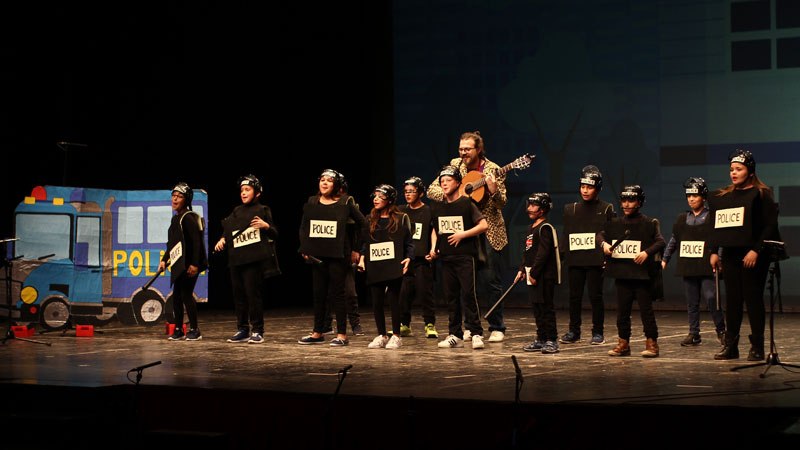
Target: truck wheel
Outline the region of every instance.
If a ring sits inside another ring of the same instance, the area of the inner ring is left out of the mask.
[[[54,297],[44,301],[40,309],[40,324],[47,330],[53,331],[65,329],[68,326],[70,314],[69,307],[65,301],[60,298]]]
[[[143,325],[154,325],[163,317],[164,311],[164,302],[156,292],[148,289],[141,291],[135,295],[131,302],[133,309],[134,315],[138,324]]]

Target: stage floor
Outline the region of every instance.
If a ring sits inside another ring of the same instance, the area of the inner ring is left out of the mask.
[[[339,369],[352,364],[339,394],[362,396],[472,400],[510,402],[514,400],[515,373],[511,355],[516,355],[524,378],[520,401],[553,404],[628,404],[733,406],[751,408],[800,407],[800,370],[791,373],[780,367],[771,367],[765,379],[759,377],[764,367],[731,372],[730,368],[745,364],[749,344],[745,335],[740,342],[741,360],[716,362],[711,356],[720,348],[707,312],[702,315],[703,343],[696,347],[680,347],[679,342],[687,333],[685,312],[657,312],[661,357],[649,359],[638,356],[645,344],[637,311],[633,318],[632,356],[615,358],[606,355],[616,342],[615,312],[606,312],[606,345],[589,345],[586,334],[583,341],[573,345],[561,344],[561,352],[553,355],[523,352],[521,347],[533,340],[535,327],[530,309],[506,309],[507,336],[504,343],[487,343],[484,350],[473,350],[468,342],[461,349],[438,349],[435,339],[425,339],[417,310],[411,325],[415,336],[404,338],[400,350],[368,350],[367,346],[376,333],[371,310],[362,308],[361,315],[366,336],[350,336],[350,346],[335,349],[326,345],[297,345],[297,340],[309,333],[313,320],[309,310],[267,310],[265,344],[229,344],[225,340],[236,331],[232,311],[200,311],[201,342],[168,341],[163,324],[155,327],[125,326],[115,322],[91,337],[75,337],[75,331],[36,334],[35,339],[53,344],[49,347],[12,339],[1,347],[0,381],[4,383],[90,387],[130,384],[125,375],[132,368],[160,360],[162,364],[144,370],[141,385],[331,394],[337,386]],[[777,350],[783,363],[800,364],[800,314],[785,314],[775,319]],[[441,339],[446,333],[446,318],[441,312],[438,325]],[[565,323],[567,311],[556,311],[561,324]],[[584,312],[584,327],[591,322],[588,310]],[[745,319],[742,330],[750,330]]]

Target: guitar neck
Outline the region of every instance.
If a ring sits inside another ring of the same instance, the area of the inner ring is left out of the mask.
[[[495,176],[498,177],[503,175],[513,168],[513,163],[510,163],[500,168],[495,172]],[[478,180],[472,183],[471,184],[475,190],[486,185],[485,177],[483,177]]]

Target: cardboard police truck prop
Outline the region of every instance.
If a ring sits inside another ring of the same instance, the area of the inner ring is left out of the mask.
[[[6,310],[15,321],[40,323],[45,329],[63,329],[72,323],[102,325],[117,317],[122,323],[152,325],[166,315],[171,320],[171,294],[169,270],[157,278],[147,289],[143,287],[156,273],[167,246],[169,225],[173,215],[170,190],[130,191],[47,186],[35,188],[14,210],[14,241],[7,245],[7,256],[12,265],[11,298],[7,298],[6,288],[0,292],[0,315]],[[207,224],[208,211],[207,192],[195,189],[192,207]],[[194,290],[197,302],[206,302],[208,295],[208,273],[202,272]],[[207,229],[204,225],[205,242],[208,242]]]

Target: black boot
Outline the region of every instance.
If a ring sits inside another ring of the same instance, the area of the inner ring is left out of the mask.
[[[748,355],[747,360],[750,361],[762,361],[765,359],[764,348],[764,335],[749,335],[749,339],[751,343],[751,348]]]
[[[725,344],[719,353],[715,354],[714,357],[715,360],[720,360],[739,359],[739,354],[738,345],[739,337],[738,335],[734,336],[726,333],[726,337]]]

